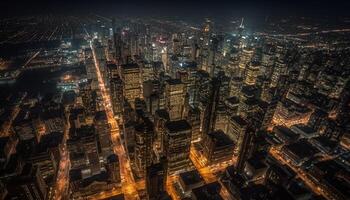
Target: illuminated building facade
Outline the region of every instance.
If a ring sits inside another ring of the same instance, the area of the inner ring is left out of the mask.
[[[170,121],[165,124],[165,132],[164,143],[163,141],[165,155],[168,161],[168,174],[172,174],[177,173],[180,171],[186,170],[187,167],[189,167],[190,160],[189,157],[191,141],[191,127],[189,123],[185,120],[179,120],[177,121]]]

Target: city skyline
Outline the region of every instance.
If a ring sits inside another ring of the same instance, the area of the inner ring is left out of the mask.
[[[17,6],[9,1],[3,3],[7,10],[0,22],[0,200],[72,200],[76,199],[119,200],[293,200],[344,200],[350,197],[350,20],[345,14],[347,2],[335,1],[271,1],[263,3],[259,1],[159,1],[63,1],[31,1]]]

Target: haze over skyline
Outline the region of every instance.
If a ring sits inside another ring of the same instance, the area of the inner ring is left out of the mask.
[[[129,16],[143,16],[147,15],[158,16],[171,16],[194,17],[206,15],[211,16],[227,16],[244,15],[248,16],[275,15],[280,16],[293,15],[318,16],[322,15],[329,16],[346,16],[350,5],[349,1],[337,0],[333,1],[325,0],[318,1],[314,0],[309,1],[295,0],[280,1],[274,0],[265,1],[253,0],[244,1],[232,0],[218,0],[214,2],[210,0],[202,0],[204,1],[192,0],[188,1],[182,0],[174,1],[170,2],[162,0],[144,0],[128,1],[124,0],[120,1],[104,0],[99,1],[91,0],[77,0],[73,1],[65,0],[57,1],[51,0],[45,1],[41,0],[33,1],[24,1],[20,2],[16,1],[5,0],[2,4],[3,8],[2,16],[26,15],[35,14],[71,14],[92,12],[101,14]]]

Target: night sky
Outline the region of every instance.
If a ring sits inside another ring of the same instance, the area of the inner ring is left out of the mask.
[[[221,15],[251,15],[253,16],[266,15],[334,15],[338,16],[343,15],[349,15],[350,5],[350,1],[332,0],[293,0],[295,1],[271,0],[267,1],[261,0],[247,0],[243,1],[233,0],[146,0],[56,0],[58,1],[50,0],[14,1],[6,0],[1,3],[2,10],[1,15],[6,16],[11,16],[37,14],[72,14],[92,12],[102,14],[110,14],[132,16],[158,15],[159,16],[165,15],[178,16],[187,16],[206,15],[210,16]]]

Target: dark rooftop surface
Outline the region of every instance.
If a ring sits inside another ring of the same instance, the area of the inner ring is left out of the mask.
[[[247,124],[247,122],[240,116],[235,116],[231,117],[231,120],[236,122],[238,124],[242,126],[246,126]]]
[[[253,167],[256,169],[262,169],[267,167],[267,165],[263,162],[262,161],[262,160],[255,157],[253,157],[249,159],[248,158],[247,163],[248,163]]]
[[[329,139],[328,137],[324,136],[321,136],[312,138],[314,140],[318,142],[321,146],[326,147],[331,149],[335,149],[333,148],[337,147],[338,143],[335,141]]]
[[[294,126],[302,131],[307,134],[311,134],[315,133],[315,130],[309,126],[301,124],[298,124],[294,125]]]
[[[296,142],[288,145],[285,145],[285,148],[289,151],[296,155],[300,158],[302,159],[308,157],[310,157],[319,152],[316,148],[311,145],[308,141],[304,140],[300,140]]]
[[[170,120],[168,119],[170,119],[169,114],[165,109],[159,109],[155,111],[155,114],[164,119]]]
[[[215,142],[216,146],[220,147],[234,145],[234,142],[230,139],[231,138],[222,131],[220,130],[216,131],[215,131],[208,134],[208,135],[211,139],[212,140]]]
[[[167,131],[168,129],[170,133],[174,133],[182,131],[191,130],[191,127],[189,123],[185,120],[180,120],[176,121],[170,121],[165,124]]]
[[[138,64],[136,63],[130,63],[128,64],[124,64],[120,66],[124,69],[134,69],[139,68]]]
[[[180,177],[182,180],[186,185],[190,185],[198,183],[203,181],[204,183],[204,180],[197,170],[194,170],[186,172],[180,174]]]
[[[119,159],[117,155],[116,154],[112,154],[107,157],[107,161],[108,163],[112,163],[119,162]]]
[[[181,79],[170,79],[168,80],[165,81],[170,85],[173,85],[182,84],[182,83]]]
[[[239,99],[237,97],[233,96],[234,97],[230,97],[226,99],[227,102],[231,104],[235,104],[239,103]]]
[[[284,126],[276,126],[273,128],[273,132],[275,133],[282,134],[288,138],[291,139],[296,139],[298,138],[298,134],[294,132],[290,129]]]
[[[223,199],[220,194],[221,186],[218,182],[213,182],[197,188],[193,189],[192,192],[196,199],[205,200],[223,200]]]
[[[95,116],[95,120],[101,121],[99,120],[103,121],[101,120],[107,120],[107,116],[105,111],[100,111],[96,112]]]

